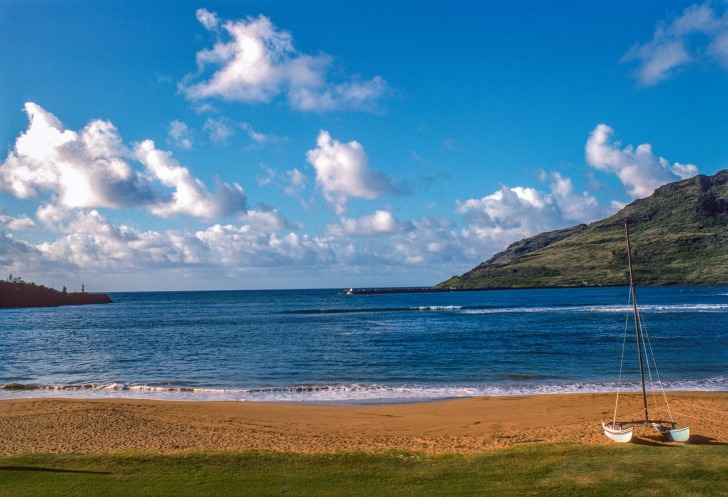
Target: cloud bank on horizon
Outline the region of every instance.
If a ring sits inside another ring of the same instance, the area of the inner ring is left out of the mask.
[[[344,133],[318,127],[315,138],[294,158],[278,164],[260,163],[264,176],[241,176],[231,169],[218,167],[212,154],[203,173],[180,158],[206,145],[223,147],[241,132],[253,147],[284,147],[289,141],[283,133],[259,131],[261,125],[227,117],[221,109],[229,103],[318,115],[366,115],[386,121],[385,102],[397,93],[380,74],[369,78],[349,77],[338,67],[336,57],[320,52],[312,56],[295,48],[293,36],[264,15],[228,20],[202,7],[196,11],[196,20],[213,39],[212,46],[193,54],[197,69],[181,77],[175,91],[204,118],[204,125],[194,128],[178,118],[165,125],[167,150],[151,137],[124,138],[135,134],[98,115],[86,117],[87,123],[74,131],[63,124],[68,118],[44,107],[44,102],[23,102],[28,126],[17,134],[0,166],[0,194],[17,201],[14,211],[0,207],[0,265],[8,274],[68,276],[79,273],[113,290],[204,286],[222,288],[333,286],[371,284],[377,273],[430,275],[425,284],[433,284],[457,269],[466,270],[514,241],[541,232],[593,221],[614,213],[628,201],[650,195],[660,185],[699,174],[697,165],[673,162],[656,154],[651,144],[623,145],[609,123],[596,121],[582,133],[584,171],[572,176],[573,166],[543,164],[531,184],[507,184],[496,179],[499,186],[474,197],[449,197],[449,214],[409,211],[398,205],[426,195],[422,184],[412,187],[412,177],[391,166],[380,150],[374,160],[368,151],[373,144],[340,137]],[[637,62],[638,84],[654,87],[700,61],[728,68],[728,13],[719,14],[710,4],[688,6],[679,17],[660,23],[651,41],[631,47],[620,62]],[[136,275],[160,275],[146,285],[134,283]],[[621,188],[604,195],[603,183],[614,180]],[[273,203],[264,197],[262,187],[278,191]],[[575,185],[586,176],[592,180],[586,188]]]
[[[483,247],[495,249],[503,244],[541,232],[583,222],[593,221],[614,212],[614,206],[603,206],[588,191],[576,192],[571,180],[558,172],[542,173],[548,189],[504,186],[483,198],[458,201],[455,211],[463,217],[460,231],[451,220],[424,218],[402,221],[385,209],[357,219],[345,218],[347,200],[354,197],[372,200],[397,188],[383,173],[369,167],[365,149],[357,142],[340,143],[323,130],[306,158],[315,168],[315,182],[323,198],[340,217],[322,236],[307,235],[304,228],[296,230],[275,210],[248,209],[245,192],[240,185],[217,180],[214,194],[168,151],[158,150],[150,139],[127,147],[112,123],[95,119],[79,131],[65,130],[55,116],[32,102],[25,104],[29,128],[18,136],[14,147],[0,167],[0,188],[19,198],[30,198],[40,203],[33,218],[0,216],[0,223],[12,232],[34,229],[38,223],[63,237],[33,246],[6,233],[2,235],[4,256],[11,272],[25,268],[62,267],[70,271],[77,267],[117,270],[169,267],[235,269],[297,266],[314,268],[335,264],[361,266],[438,264],[447,259],[483,258]],[[654,156],[649,144],[621,147],[610,141],[614,131],[602,123],[595,128],[586,142],[587,162],[596,169],[616,173],[632,198],[648,195],[659,185],[698,174],[695,165],[670,164],[663,158]],[[238,224],[215,224],[196,232],[172,230],[143,232],[127,225],[116,226],[98,211],[102,208],[143,210],[160,217],[185,216],[209,219],[231,216],[238,220]],[[360,237],[387,236],[372,243]]]

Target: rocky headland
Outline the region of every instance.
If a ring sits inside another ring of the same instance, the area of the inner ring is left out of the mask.
[[[32,283],[9,281],[0,281],[0,308],[37,307],[49,307],[69,305],[78,305],[112,303],[112,299],[106,294],[101,293],[71,292],[60,291]]]

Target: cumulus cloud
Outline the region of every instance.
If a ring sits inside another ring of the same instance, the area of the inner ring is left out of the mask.
[[[180,91],[190,100],[199,101],[212,98],[250,103],[267,103],[284,94],[293,108],[306,111],[357,110],[374,111],[380,99],[390,91],[387,83],[379,76],[369,80],[354,80],[342,82],[330,81],[328,75],[334,59],[326,54],[308,55],[295,50],[291,34],[278,28],[265,16],[223,22],[216,14],[200,8],[196,16],[203,26],[218,38],[212,48],[199,51],[196,56],[198,73],[187,75],[179,84]]]
[[[36,227],[35,222],[24,214],[18,217],[11,216],[7,215],[3,215],[0,210],[0,227],[5,227],[11,230],[15,230],[19,231],[23,230],[32,229]]]
[[[243,219],[252,225],[260,228],[266,232],[277,232],[290,229],[291,227],[290,223],[275,209],[264,206],[260,206],[255,209],[248,210]]]
[[[589,192],[576,192],[571,179],[556,173],[544,174],[544,180],[550,180],[549,191],[544,191],[533,188],[519,186],[515,187],[502,186],[500,190],[479,199],[471,199],[457,203],[456,212],[462,215],[466,226],[462,233],[465,239],[475,239],[497,245],[501,245],[542,232],[593,221],[611,213],[611,209],[603,207]]]
[[[619,204],[601,205],[591,193],[577,189],[572,179],[559,172],[542,172],[540,187],[505,186],[485,196],[457,202],[456,211],[461,220],[431,217],[399,220],[388,207],[360,217],[345,217],[350,199],[374,200],[388,192],[398,191],[390,178],[372,168],[362,145],[354,141],[343,144],[321,130],[315,148],[307,152],[307,159],[315,171],[315,186],[340,217],[320,235],[304,232],[300,223],[290,223],[276,209],[263,205],[248,209],[245,191],[238,185],[217,181],[213,193],[167,151],[159,150],[150,139],[127,148],[110,122],[94,121],[78,132],[66,130],[53,115],[29,103],[30,124],[0,167],[0,187],[18,197],[40,197],[34,219],[0,213],[0,265],[13,273],[54,273],[107,275],[113,272],[178,275],[183,273],[216,275],[271,274],[270,268],[285,268],[289,272],[317,270],[345,279],[359,271],[361,279],[372,273],[393,274],[396,268],[407,266],[408,275],[421,271],[422,277],[468,268],[516,240],[542,232],[595,220],[615,212]],[[612,128],[599,124],[591,134],[586,145],[587,160],[596,175],[600,170],[618,175],[632,196],[647,194],[657,185],[696,173],[695,166],[669,162],[654,155],[649,145],[623,147],[614,141]],[[235,214],[235,222],[211,221],[207,227],[187,230],[147,230],[108,219],[100,207],[137,207],[162,217],[185,215],[206,219]],[[267,175],[260,184],[273,184],[299,199],[314,180],[298,169],[278,172],[263,165]],[[2,231],[30,229],[37,223],[53,238],[41,243],[27,243]]]
[[[192,134],[188,126],[184,122],[177,120],[170,121],[168,136],[169,136],[169,141],[181,149],[188,150],[192,148]]]
[[[450,219],[439,217],[424,217],[410,221],[405,231],[393,237],[393,247],[396,251],[396,260],[409,265],[438,265],[459,262],[468,266],[485,252],[491,248],[479,243],[473,253],[467,254],[467,249],[463,242],[465,241],[462,235],[455,230],[454,224]],[[470,258],[473,254],[477,254],[475,258]]]
[[[338,84],[331,84],[321,87],[314,87],[302,85],[291,88],[288,95],[289,101],[294,108],[307,111],[366,110],[375,110],[377,103],[383,95],[387,95],[390,91],[388,85],[384,79],[378,76],[368,81],[355,81]]]
[[[674,76],[679,70],[692,63],[717,63],[728,70],[728,14],[725,10],[721,13],[709,3],[695,4],[686,8],[680,16],[667,22],[663,21],[658,24],[652,40],[643,44],[636,44],[622,57],[622,63],[635,61],[639,64],[636,74],[639,83],[645,86],[655,85]]]
[[[17,240],[10,234],[0,231],[0,266],[11,273],[16,273],[20,271],[26,271],[35,270],[43,267],[43,255],[36,247],[29,243],[23,241]]]
[[[132,149],[125,146],[115,126],[108,121],[94,120],[77,132],[66,129],[54,115],[33,103],[26,103],[25,111],[29,119],[29,129],[18,137],[14,147],[0,167],[0,188],[19,198],[37,198],[45,195],[46,203],[61,209],[116,208],[131,207],[144,209],[161,216],[184,215],[207,218],[219,216],[245,214],[246,198],[243,190],[237,183],[231,186],[218,180],[215,194],[210,193],[202,182],[192,176],[191,172],[172,158],[171,153],[157,150],[153,142],[146,140]],[[135,160],[146,166],[144,171],[134,170],[132,166]],[[171,194],[157,184],[174,189]],[[56,209],[54,216],[60,216]]]
[[[339,220],[339,224],[329,226],[327,231],[329,235],[336,236],[368,236],[386,234],[402,233],[412,228],[408,223],[397,220],[391,212],[384,210],[377,210],[372,214],[358,219],[342,218]]]
[[[279,235],[277,231],[287,228],[288,224],[275,210],[261,208],[248,211],[244,224],[238,226],[217,224],[195,232],[175,230],[157,231],[143,231],[125,224],[115,225],[97,210],[71,212],[61,223],[54,226],[63,234],[55,240],[33,245],[15,240],[11,236],[0,232],[0,265],[13,270],[65,271],[69,273],[82,268],[85,272],[132,271],[162,271],[170,269],[211,269],[215,271],[236,271],[251,268],[292,265],[309,265],[332,261],[333,253],[325,242],[292,232]]]
[[[96,210],[88,212],[79,211],[74,213],[66,228],[67,234],[54,241],[41,244],[37,247],[43,255],[44,262],[55,269],[64,268],[69,272],[77,268],[87,271],[120,271],[124,272],[143,271],[161,271],[178,268],[201,268],[214,266],[215,261],[210,252],[210,247],[195,234],[184,231],[141,231],[126,225],[116,226]]]
[[[153,202],[154,195],[146,178],[133,172],[126,159],[130,152],[123,144],[115,128],[109,121],[93,120],[79,132],[66,130],[55,116],[34,103],[27,103],[24,108],[30,122],[27,131],[18,137],[14,148],[0,167],[0,187],[19,198],[34,198],[42,191],[52,194],[60,204],[70,208],[101,207],[119,207],[127,205],[143,205]]]
[[[218,264],[228,267],[263,267],[293,265],[291,264],[310,265],[320,263],[332,256],[326,244],[321,241],[306,235],[299,235],[293,232],[280,236],[275,233],[268,233],[255,229],[249,225],[238,226],[230,225],[215,225],[203,231],[195,233],[195,237],[201,241],[209,248],[212,259]]]
[[[257,144],[263,144],[269,142],[278,142],[286,139],[277,136],[265,134],[254,129],[250,123],[244,122],[237,123],[230,119],[223,117],[218,118],[208,118],[205,123],[203,128],[209,135],[210,139],[213,143],[226,144],[230,138],[236,134],[238,129],[242,130],[248,137],[251,140]]]
[[[60,234],[56,239],[34,245],[0,232],[0,265],[13,272],[61,275],[65,280],[81,271],[87,275],[131,274],[180,275],[190,271],[197,275],[209,274],[234,276],[242,273],[263,275],[266,268],[287,268],[293,271],[311,267],[321,271],[350,275],[352,271],[370,272],[372,267],[399,267],[403,265],[418,267],[424,264],[447,264],[454,260],[463,261],[460,240],[450,220],[425,218],[406,222],[398,220],[387,211],[379,211],[359,219],[344,219],[338,229],[321,238],[296,231],[275,210],[262,207],[249,211],[241,224],[216,224],[193,232],[185,230],[142,230],[126,224],[116,225],[96,209],[67,211],[48,205],[39,219]]]
[[[698,169],[695,165],[677,163],[671,164],[665,159],[654,155],[650,144],[646,143],[635,147],[629,145],[622,149],[620,142],[612,142],[614,132],[610,126],[599,124],[591,133],[586,144],[586,158],[589,165],[599,170],[615,173],[625,187],[628,194],[633,198],[641,198],[649,196],[658,187],[667,183],[694,176],[698,173]]]
[[[316,172],[316,184],[326,200],[335,210],[340,215],[346,211],[346,205],[350,198],[361,198],[369,200],[375,199],[385,192],[396,192],[397,189],[393,182],[382,173],[369,167],[368,158],[362,145],[354,140],[348,143],[342,143],[332,138],[328,132],[322,130],[317,137],[317,148],[307,151],[307,160],[314,168]]]
[[[289,195],[299,196],[302,191],[307,187],[308,179],[305,174],[296,168],[292,170],[286,171],[287,184],[284,188],[284,192]]]
[[[241,186],[237,184],[231,186],[216,178],[217,190],[215,194],[211,194],[200,180],[193,177],[188,169],[183,167],[167,152],[156,149],[154,143],[150,140],[146,140],[137,146],[135,151],[137,159],[164,185],[174,189],[174,193],[164,202],[159,202],[149,208],[152,213],[164,217],[182,214],[203,218],[212,218],[243,213],[247,210],[247,201],[246,196]]]
[[[240,126],[246,133],[249,137],[249,138],[257,143],[263,143],[267,139],[266,135],[257,131],[253,128],[251,124],[247,123],[241,123]]]
[[[229,121],[224,119],[218,119],[208,118],[205,122],[203,128],[209,135],[210,140],[214,143],[223,144],[235,133],[234,129]]]

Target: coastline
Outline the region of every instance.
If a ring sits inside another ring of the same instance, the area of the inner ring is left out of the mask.
[[[427,453],[469,453],[534,443],[563,442],[603,445],[611,443],[601,432],[601,421],[611,419],[614,402],[614,393],[579,393],[467,398],[429,402],[388,404],[348,405],[251,402],[198,401],[194,402],[126,399],[75,399],[33,398],[0,400],[0,454],[11,455],[30,453],[108,453],[131,450],[162,454],[191,451],[267,450],[300,453],[330,453],[344,451],[373,452],[390,449],[419,451]],[[691,427],[691,444],[728,444],[728,392],[669,392],[669,399],[675,421]],[[641,397],[628,392],[620,397],[620,414],[639,416]],[[654,431],[637,425],[634,436],[643,443],[664,443]]]
[[[21,280],[12,282],[8,281],[0,281],[0,308],[14,309],[19,308],[36,308],[81,305],[107,304],[113,302],[107,293],[67,292],[65,288],[61,291],[32,283],[28,283]]]

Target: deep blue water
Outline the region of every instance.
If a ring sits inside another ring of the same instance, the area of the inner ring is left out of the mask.
[[[0,398],[39,396],[114,397],[349,402],[439,398],[459,396],[613,390],[616,385],[628,306],[628,288],[595,288],[372,295],[344,295],[335,290],[127,293],[112,293],[113,305],[0,310],[0,386]],[[728,390],[728,287],[638,288],[638,297],[662,380],[672,390]],[[628,348],[623,376],[632,388],[637,379],[636,352]]]

